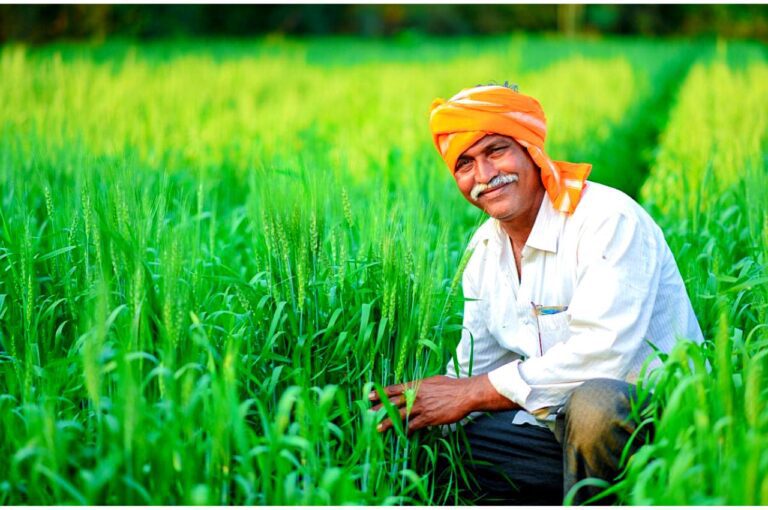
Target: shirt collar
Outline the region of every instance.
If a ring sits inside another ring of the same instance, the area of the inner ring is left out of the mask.
[[[526,245],[539,250],[557,253],[559,237],[562,230],[562,225],[566,218],[566,214],[555,209],[547,193],[545,194],[532,230],[526,242]]]
[[[547,194],[545,193],[531,232],[526,242],[526,246],[543,251],[557,253],[559,238],[563,223],[566,218],[566,214],[556,210],[553,205]],[[498,220],[492,218],[494,230],[498,237],[496,241],[500,243],[508,242],[508,238],[506,234],[502,229]]]

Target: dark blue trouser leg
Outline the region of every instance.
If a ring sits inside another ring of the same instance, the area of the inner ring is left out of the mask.
[[[479,503],[499,504],[554,505],[562,504],[563,498],[573,485],[584,478],[593,477],[611,481],[618,475],[621,453],[636,426],[630,419],[630,403],[636,388],[626,382],[608,379],[597,379],[586,382],[574,391],[557,420],[554,434],[547,428],[530,425],[511,425],[516,411],[489,413],[477,418],[463,427],[471,448],[471,460],[468,464],[480,487],[475,492],[481,499]],[[574,503],[583,503],[602,489],[583,486],[576,495]]]
[[[481,498],[478,503],[496,504],[545,505],[558,505],[562,503],[563,465],[562,447],[549,429],[526,424],[511,425],[517,411],[504,411],[481,416],[463,427],[471,448],[471,460],[470,469],[478,482],[478,489],[474,492]]]

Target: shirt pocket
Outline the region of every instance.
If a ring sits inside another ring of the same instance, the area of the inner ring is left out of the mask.
[[[569,335],[569,321],[566,312],[561,312],[552,314],[545,314],[537,316],[541,345],[541,350],[542,354],[546,353],[552,347],[567,340]]]

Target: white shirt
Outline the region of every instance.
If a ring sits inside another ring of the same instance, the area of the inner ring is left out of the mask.
[[[473,236],[468,249],[474,249],[463,275],[465,301],[463,330],[454,361],[449,362],[447,375],[462,377],[486,373],[497,391],[536,417],[521,411],[515,421],[542,425],[551,420],[573,390],[588,379],[611,378],[635,382],[645,360],[653,353],[650,343],[667,353],[680,336],[701,342],[703,337],[674,258],[659,227],[635,201],[618,190],[589,181],[575,212],[570,216],[555,210],[546,194],[521,255],[521,277],[519,281],[509,238],[493,217],[484,223]],[[568,308],[563,312],[544,315],[534,313],[534,305]]]

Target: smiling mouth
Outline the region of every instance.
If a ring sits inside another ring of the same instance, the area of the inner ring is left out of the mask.
[[[479,184],[473,188],[470,194],[473,200],[477,201],[480,196],[491,194],[510,184],[518,182],[519,179],[517,175],[513,174],[511,175],[507,175],[499,179],[497,178],[492,179],[490,184]]]
[[[505,187],[513,183],[506,183],[499,185],[492,188],[488,188],[488,189],[480,193],[479,196],[483,196],[491,194],[496,191],[500,190],[500,189]]]

